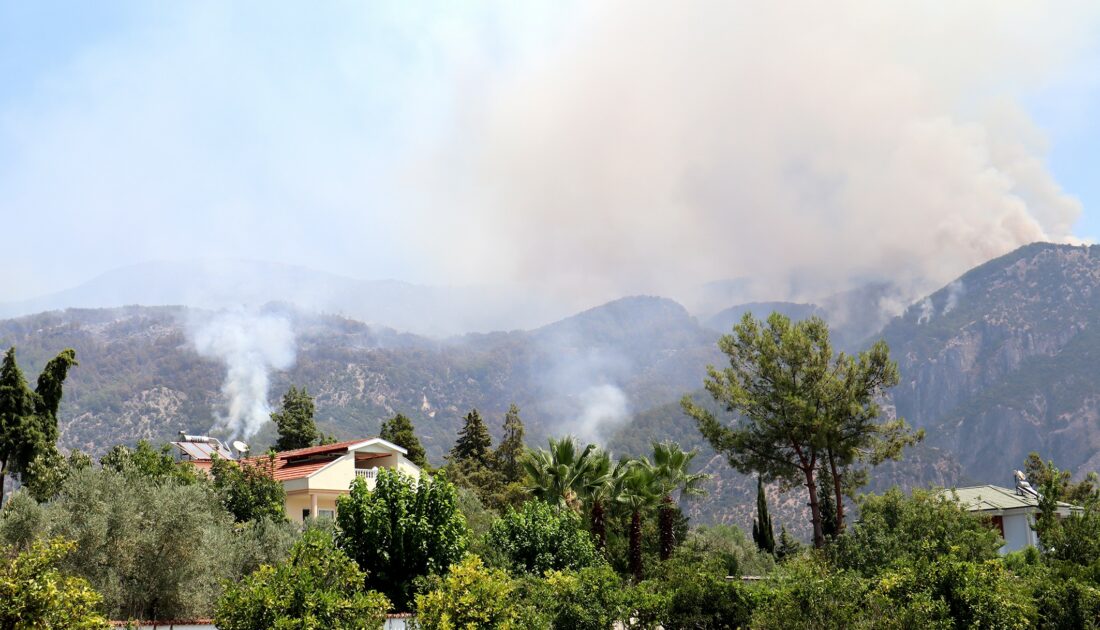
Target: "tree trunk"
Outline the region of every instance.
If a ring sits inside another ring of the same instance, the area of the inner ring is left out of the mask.
[[[831,473],[833,481],[835,495],[837,532],[838,535],[843,532],[845,528],[844,511],[844,506],[841,480],[836,466],[834,454],[830,451],[828,455]]]
[[[643,577],[642,542],[642,534],[641,513],[640,509],[634,509],[631,516],[630,535],[630,569],[636,583],[642,581]]]
[[[809,495],[809,504],[811,511],[811,517],[813,528],[813,538],[815,548],[823,548],[825,541],[822,526],[820,510],[817,494],[817,487],[814,476],[814,465],[802,469],[806,478],[806,485]]]
[[[596,540],[597,548],[603,553],[606,549],[607,538],[606,529],[606,516],[604,507],[601,501],[595,500],[593,502],[590,514],[592,532]]]
[[[6,479],[8,474],[8,470],[7,459],[0,461],[0,508],[2,508],[4,504],[6,483]]]
[[[671,495],[666,495],[662,498],[659,510],[660,544],[660,559],[663,561],[668,560],[671,556],[675,546],[675,541],[674,522],[675,516],[674,503]]]

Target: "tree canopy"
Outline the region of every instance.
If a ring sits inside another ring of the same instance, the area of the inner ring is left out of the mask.
[[[485,467],[491,467],[492,440],[487,428],[478,411],[474,409],[469,412],[465,418],[463,426],[459,432],[458,438],[451,452],[452,462],[474,462]]]
[[[457,506],[456,491],[443,475],[423,476],[417,481],[397,471],[381,468],[373,491],[361,476],[352,482],[350,494],[338,498],[336,521],[339,531],[337,538],[340,547],[362,567],[367,568],[366,587],[384,592],[398,610],[407,610],[415,591],[415,581],[430,574],[443,573],[454,563],[461,559],[467,548],[467,529],[465,521]]]
[[[314,419],[315,407],[313,398],[304,387],[300,389],[292,385],[283,396],[281,410],[271,414],[271,419],[276,425],[278,432],[278,437],[275,446],[276,450],[283,451],[310,447],[320,443],[322,436],[318,431]]]
[[[429,467],[426,452],[416,434],[414,425],[410,419],[399,412],[393,418],[383,421],[380,431],[380,437],[407,450],[407,459],[422,469]]]
[[[525,429],[520,414],[518,406],[513,403],[506,414],[503,425],[503,437],[494,454],[496,467],[502,476],[505,483],[512,483],[521,481],[523,477],[523,469],[521,461],[526,448],[524,440]]]
[[[747,313],[731,334],[721,337],[718,346],[729,359],[729,366],[721,370],[709,365],[704,385],[711,396],[738,419],[729,427],[686,395],[681,402],[685,411],[695,419],[701,433],[739,472],[759,474],[765,482],[778,481],[786,485],[805,484],[810,509],[814,543],[818,548],[825,543],[818,491],[818,470],[827,465],[832,473],[838,522],[843,522],[843,477],[861,481],[858,471],[845,475],[845,470],[863,461],[875,465],[887,457],[898,458],[903,447],[922,437],[909,431],[903,420],[881,421],[878,400],[886,389],[898,382],[897,368],[884,342],[878,342],[857,357],[834,355],[826,322],[816,317],[797,322],[775,312],[763,323]]]

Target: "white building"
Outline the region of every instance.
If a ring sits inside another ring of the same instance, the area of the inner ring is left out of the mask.
[[[285,509],[288,518],[296,522],[302,522],[311,516],[322,517],[335,517],[337,497],[349,494],[352,481],[358,477],[364,478],[372,490],[380,468],[388,468],[397,470],[418,479],[421,469],[406,458],[407,450],[380,438],[369,438],[275,453],[271,460],[267,455],[251,457],[239,460],[241,464],[270,468],[270,475],[283,485],[286,495]],[[182,459],[203,470],[209,470],[211,453],[216,451],[220,457],[232,459],[232,453],[214,441],[215,446],[182,440],[173,443],[180,450]],[[211,440],[199,435],[196,439]]]
[[[1006,542],[999,551],[1003,554],[1023,549],[1028,546],[1039,547],[1039,541],[1032,525],[1039,511],[1037,495],[1027,485],[1027,490],[1019,488],[1015,490],[992,485],[983,485],[958,488],[952,491],[961,505],[969,511],[989,517]],[[1060,516],[1064,517],[1079,509],[1067,503],[1059,502],[1057,511]]]

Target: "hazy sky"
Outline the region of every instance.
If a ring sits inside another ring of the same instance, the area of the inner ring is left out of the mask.
[[[74,285],[111,268],[151,260],[233,257],[285,262],[367,279],[390,277],[428,283],[517,282],[598,295],[664,290],[725,278],[755,276],[789,294],[888,277],[919,292],[939,286],[970,266],[1036,238],[1073,241],[1100,234],[1100,2],[1020,2],[742,1],[568,3],[564,2],[33,2],[0,0],[0,207],[6,250],[0,278],[0,301],[21,299]]]

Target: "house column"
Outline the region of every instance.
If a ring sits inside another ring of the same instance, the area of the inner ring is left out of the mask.
[[[318,495],[314,493],[310,493],[310,515],[312,518],[316,518],[319,516],[318,511]]]

